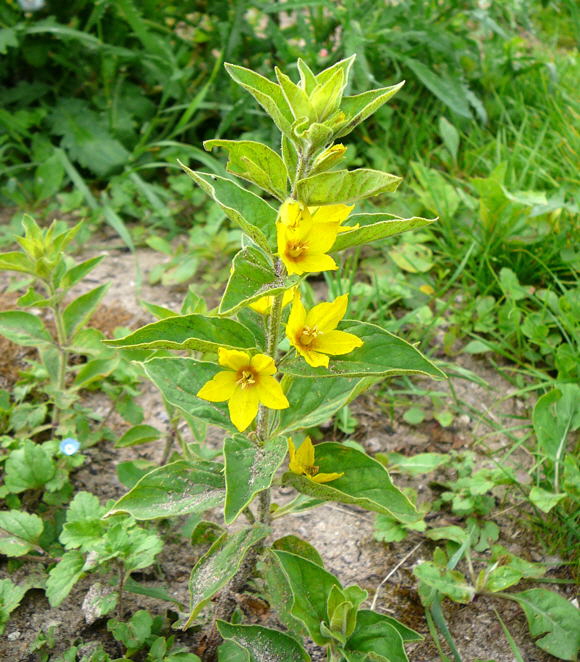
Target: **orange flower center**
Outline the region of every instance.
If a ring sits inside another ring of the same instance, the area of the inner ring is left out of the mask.
[[[307,248],[307,245],[301,242],[288,242],[287,246],[286,251],[287,256],[291,258],[297,258],[303,255]]]
[[[321,332],[315,327],[312,328],[307,326],[302,329],[299,340],[302,345],[309,346],[316,338]]]
[[[249,370],[242,369],[238,374],[238,379],[236,383],[243,389],[248,387],[255,383],[255,376],[253,372]]]

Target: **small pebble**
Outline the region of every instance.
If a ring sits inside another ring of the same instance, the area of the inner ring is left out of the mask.
[[[20,638],[22,633],[19,631],[17,630],[12,632],[7,635],[7,639],[11,641],[14,641]]]

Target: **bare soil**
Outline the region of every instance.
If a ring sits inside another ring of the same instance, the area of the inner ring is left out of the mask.
[[[314,543],[329,569],[345,584],[358,583],[369,592],[368,607],[376,596],[375,608],[398,619],[425,635],[424,641],[407,646],[411,662],[435,662],[439,658],[428,631],[411,568],[422,559],[430,559],[435,544],[413,532],[404,541],[393,544],[378,543],[373,537],[373,514],[354,507],[330,503],[312,510],[276,521],[273,536],[297,534]],[[409,426],[378,390],[360,397],[352,410],[360,423],[353,437],[371,453],[395,451],[410,455],[425,452],[446,452],[469,449],[476,452],[481,466],[489,466],[491,454],[512,446],[512,442],[476,417],[468,407],[448,429],[429,419],[419,426]],[[105,584],[107,578],[90,576],[81,581],[58,608],[50,608],[42,590],[30,590],[11,618],[0,645],[0,660],[8,662],[32,662],[41,658],[29,648],[40,632],[56,625],[56,654],[73,644],[101,641],[112,655],[122,654],[106,631],[104,618],[88,624],[82,602],[97,580]],[[445,616],[464,661],[486,660],[513,662],[513,657],[495,614],[496,608],[521,649],[526,662],[548,662],[556,659],[537,648],[530,639],[523,613],[511,602],[479,597],[468,606],[444,602]],[[140,250],[137,257],[145,279],[138,297],[135,286],[135,257],[123,251],[112,250],[82,286],[85,290],[103,282],[112,282],[102,306],[93,323],[109,334],[117,326],[135,327],[152,320],[139,304],[139,298],[178,310],[184,291],[146,285],[146,273],[166,257],[152,251]],[[98,495],[102,502],[120,497],[126,490],[117,479],[116,466],[122,461],[139,458],[159,462],[162,455],[162,443],[117,450],[104,443],[87,450],[88,461],[73,476],[75,491],[87,490]],[[469,357],[459,356],[458,362],[488,383],[488,387],[463,379],[452,379],[458,399],[506,426],[520,422],[518,418],[527,412],[525,403],[504,397],[512,390],[496,371]],[[203,550],[186,545],[173,524],[157,565],[136,575],[136,579],[150,586],[165,586],[172,596],[186,605],[189,571]],[[559,559],[547,556],[540,543],[523,524],[525,514],[512,506],[511,494],[498,495],[498,512],[491,515],[501,528],[500,543],[529,560],[547,562],[551,567],[547,577],[568,578],[566,567]],[[0,338],[1,388],[12,384],[27,352]],[[145,383],[140,400],[148,423],[167,429],[167,417],[160,397],[153,386]],[[175,617],[175,605],[128,593],[124,608],[125,617],[142,608]],[[253,622],[274,622],[267,605],[250,586],[249,594],[240,597],[240,604]],[[394,476],[397,485],[415,487],[423,501],[433,498],[430,481],[448,479],[453,475],[437,475],[412,479]],[[9,576],[17,582],[38,573],[38,564],[28,563],[11,573],[4,562],[0,568],[0,577]],[[7,274],[0,274],[0,310],[14,306],[14,295],[6,293]],[[105,396],[89,393],[86,402],[101,414],[110,407]],[[432,526],[460,522],[450,512],[429,521]],[[197,632],[193,630],[178,634],[178,640],[193,648]],[[113,416],[109,423],[121,435],[127,425]],[[569,598],[573,598],[571,586],[550,586]],[[529,462],[523,451],[513,458],[514,464]],[[210,444],[220,443],[220,431],[211,431]],[[310,647],[313,660],[324,659],[314,646]],[[436,389],[450,391],[447,384],[438,383]],[[325,437],[331,439],[334,433],[329,427]],[[395,416],[387,416],[388,409],[395,410]],[[288,498],[288,494],[278,494],[279,499]],[[431,382],[421,381],[427,389]]]

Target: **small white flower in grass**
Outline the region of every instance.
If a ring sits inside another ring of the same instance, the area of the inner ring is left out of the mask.
[[[61,441],[59,447],[61,453],[68,456],[74,455],[80,448],[80,443],[76,438],[69,437]]]

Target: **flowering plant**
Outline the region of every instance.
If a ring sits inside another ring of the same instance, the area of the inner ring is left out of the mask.
[[[245,515],[248,525],[224,531],[191,571],[190,608],[182,627],[188,627],[205,617],[208,626],[199,643],[204,659],[230,659],[242,648],[255,660],[253,651],[268,646],[270,660],[309,660],[299,637],[306,636],[327,649],[330,660],[387,660],[406,660],[402,642],[419,636],[390,618],[361,607],[368,594],[358,586],[342,587],[337,578],[322,568],[319,555],[308,543],[288,537],[272,541],[272,521],[290,512],[330,500],[355,505],[411,523],[420,517],[412,503],[393,485],[384,466],[360,450],[334,441],[313,446],[308,436],[297,448],[296,433],[322,423],[380,378],[414,374],[443,378],[442,372],[410,344],[374,324],[347,319],[348,294],[317,304],[307,311],[300,297],[300,284],[310,274],[339,268],[333,254],[431,223],[423,218],[403,219],[384,212],[353,213],[355,202],[397,189],[400,177],[370,169],[333,169],[344,157],[346,146],[336,143],[390,99],[402,84],[350,96],[344,94],[354,55],[315,75],[300,59],[298,84],[276,69],[277,84],[244,67],[225,65],[231,77],[254,97],[282,132],[280,153],[261,143],[247,140],[209,140],[205,149],[224,148],[228,153],[228,171],[263,190],[263,197],[225,177],[183,168],[244,233],[243,245],[235,257],[219,307],[211,313],[174,316],[152,323],[108,345],[152,351],[143,368],[168,401],[192,420],[224,428],[223,463],[189,455],[148,473],[109,512],[128,512],[138,519],[152,519],[222,507],[225,526]],[[259,626],[230,623],[236,598],[259,563],[268,596],[289,634]],[[273,487],[282,483],[294,487],[299,496],[283,506],[272,502]],[[156,355],[158,349],[191,350],[191,357]],[[289,471],[277,476],[289,451]],[[280,346],[285,333],[291,348],[283,354]],[[213,600],[213,616],[202,610]]]

